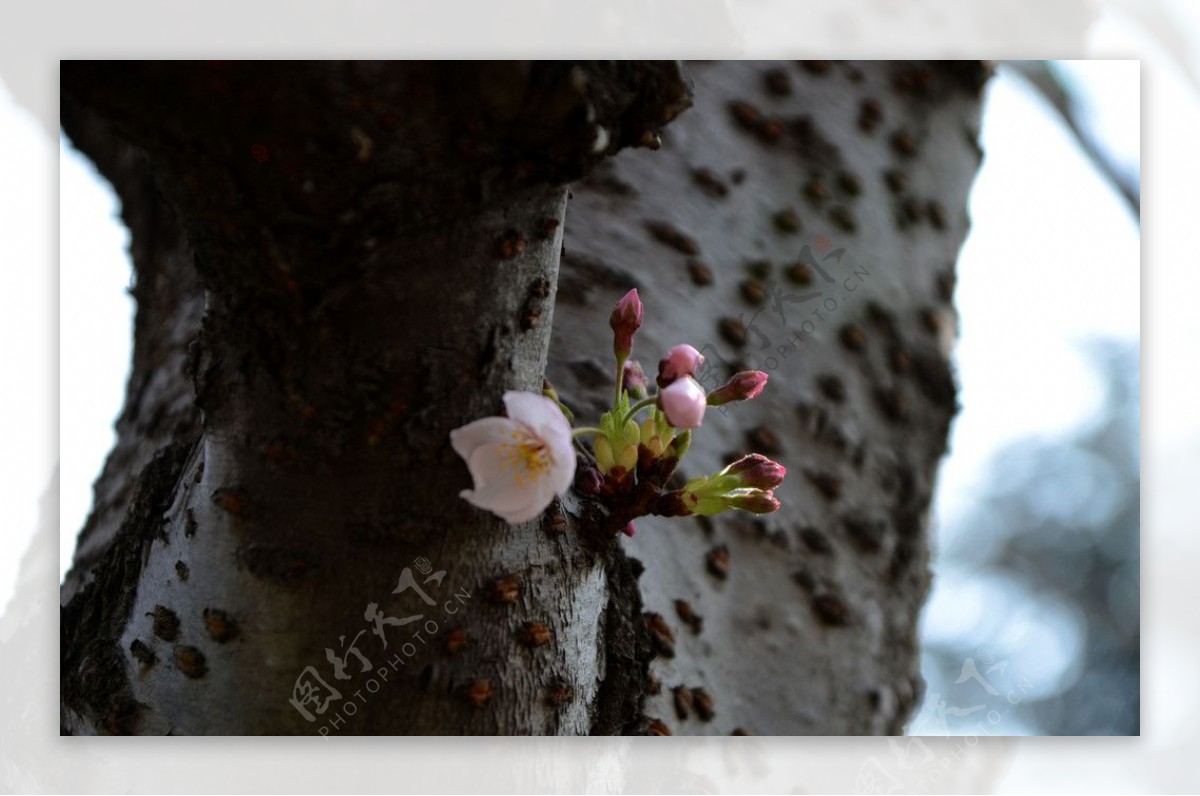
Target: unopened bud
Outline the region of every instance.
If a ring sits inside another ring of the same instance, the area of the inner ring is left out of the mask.
[[[624,363],[623,386],[636,399],[641,399],[646,397],[647,392],[648,380],[640,364],[635,360],[629,360]]]
[[[676,380],[659,392],[658,404],[672,427],[684,429],[700,428],[706,407],[706,398],[703,388],[689,375]]]
[[[664,388],[678,379],[687,376],[693,376],[703,365],[706,359],[693,347],[686,344],[679,344],[670,349],[666,358],[660,360],[657,383],[660,388]]]
[[[632,352],[634,335],[641,325],[643,316],[643,308],[636,287],[627,293],[617,304],[610,316],[610,326],[614,333],[614,352],[619,360],[624,360]]]
[[[739,490],[728,495],[729,500],[732,507],[758,514],[772,513],[780,508],[780,504],[771,491],[766,491],[755,489],[751,489],[743,491]]]
[[[773,489],[781,484],[786,474],[786,467],[760,454],[755,453],[745,456],[726,467],[721,474],[738,476],[741,486],[763,490],[769,490]]]
[[[587,465],[580,464],[577,469],[575,480],[575,488],[581,493],[587,495],[598,495],[602,489],[603,479],[600,473],[597,469]]]
[[[730,402],[754,399],[761,393],[768,380],[768,374],[761,371],[743,371],[734,375],[727,383],[711,393],[707,397],[707,403],[711,406],[719,406]]]

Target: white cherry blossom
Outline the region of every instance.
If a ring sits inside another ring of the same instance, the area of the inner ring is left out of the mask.
[[[475,506],[491,511],[510,523],[516,524],[536,518],[551,503],[555,496],[563,494],[573,482],[576,464],[570,424],[553,400],[533,393],[509,391],[503,395],[507,416],[482,418],[452,431],[450,435],[452,447],[467,462],[475,488],[461,491],[460,496]]]

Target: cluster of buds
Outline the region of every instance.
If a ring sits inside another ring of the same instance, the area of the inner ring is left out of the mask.
[[[654,503],[653,512],[664,516],[713,515],[731,509],[738,509],[758,514],[774,512],[781,506],[772,491],[782,483],[787,471],[782,465],[759,454],[750,454],[739,459],[713,475],[691,480],[680,489],[661,495]]]
[[[665,516],[710,515],[733,509],[759,513],[775,512],[780,505],[773,492],[786,475],[783,466],[758,454],[747,456],[710,476],[689,481],[682,489],[668,491],[665,485],[688,450],[693,432],[702,425],[706,408],[752,399],[761,393],[768,376],[760,371],[740,372],[716,390],[708,393],[695,377],[706,360],[692,345],[675,345],[659,363],[654,392],[640,364],[632,358],[634,336],[643,322],[643,307],[635,288],[620,300],[610,316],[616,365],[616,386],[612,408],[601,416],[598,427],[571,427],[573,416],[547,381],[541,395],[510,392],[504,396],[507,416],[483,418],[451,432],[451,443],[470,468],[475,489],[461,491],[462,498],[515,524],[532,520],[572,484],[599,507],[598,523],[612,533],[635,534],[634,520],[651,513]],[[592,437],[590,461],[578,466],[575,449],[582,437]]]
[[[575,484],[581,492],[595,496],[607,511],[605,526],[633,536],[635,519],[650,513],[671,516],[718,513],[731,508],[763,513],[780,507],[771,490],[781,482],[785,471],[782,466],[756,454],[751,463],[739,462],[708,478],[696,479],[682,490],[666,491],[666,484],[690,446],[692,433],[702,425],[707,407],[755,398],[767,383],[767,374],[759,371],[741,372],[717,389],[707,393],[695,376],[705,365],[705,357],[690,344],[674,345],[659,362],[654,393],[642,366],[632,358],[634,337],[645,315],[636,288],[620,299],[609,319],[613,331],[617,378],[613,406],[601,419],[597,429],[577,429],[577,434],[591,434],[595,465],[581,465]]]

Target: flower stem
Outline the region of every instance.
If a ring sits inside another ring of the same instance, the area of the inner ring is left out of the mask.
[[[654,405],[657,400],[657,393],[656,395],[648,397],[634,404],[622,420],[625,421],[635,416],[637,412],[644,408]]]
[[[602,430],[596,427],[579,427],[572,430],[572,437],[580,437],[588,434],[595,435],[603,434]]]
[[[577,438],[573,440],[574,446],[582,457],[589,463],[593,465],[597,464],[593,453]]]
[[[574,421],[574,413],[556,396],[546,396],[556,404],[568,421]]]
[[[614,399],[614,408],[620,401],[623,389],[624,367],[627,355],[616,355],[616,385]]]

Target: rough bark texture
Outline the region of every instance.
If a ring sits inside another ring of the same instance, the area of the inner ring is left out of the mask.
[[[598,411],[612,389],[602,374],[607,340],[590,335],[628,284],[640,287],[648,319],[635,345],[648,369],[674,343],[691,342],[715,365],[710,388],[738,369],[768,371],[771,380],[760,399],[709,413],[681,469],[691,478],[714,470],[746,452],[766,452],[788,467],[779,513],[757,517],[732,511],[708,521],[646,518],[625,549],[647,566],[640,583],[645,609],[663,618],[672,636],[650,668],[657,685],[644,710],[675,733],[900,734],[921,693],[915,621],[929,585],[926,517],[957,394],[947,355],[957,327],[951,302],[956,254],[968,228],[964,202],[980,157],[976,137],[984,68],[979,64],[717,62],[695,65],[696,105],[664,131],[661,151],[632,151],[602,166],[578,188],[570,208],[549,378],[588,415]]]
[[[691,82],[676,63],[608,64],[63,64],[63,127],[116,186],[132,235],[138,311],[133,369],[118,435],[62,596],[62,731],[70,733],[583,733],[648,732],[897,733],[918,697],[915,619],[927,585],[925,515],[956,396],[945,353],[953,334],[953,260],[966,228],[965,197],[976,163],[980,65],[697,64],[694,107],[662,132],[662,147],[607,155],[644,142],[693,102]],[[510,527],[458,499],[468,474],[447,443],[450,429],[497,410],[504,389],[538,389],[544,370],[588,420],[609,393],[607,312],[627,287],[642,288],[649,319],[636,345],[649,364],[672,342],[711,343],[710,360],[759,366],[773,376],[763,400],[711,414],[683,468],[698,475],[743,449],[773,453],[790,468],[782,511],[761,521],[643,520],[637,539],[615,541],[586,526],[571,495],[534,522]],[[309,666],[322,679],[316,703],[295,688]],[[808,270],[793,267],[806,243],[815,258]],[[592,170],[569,203],[567,185]]]

